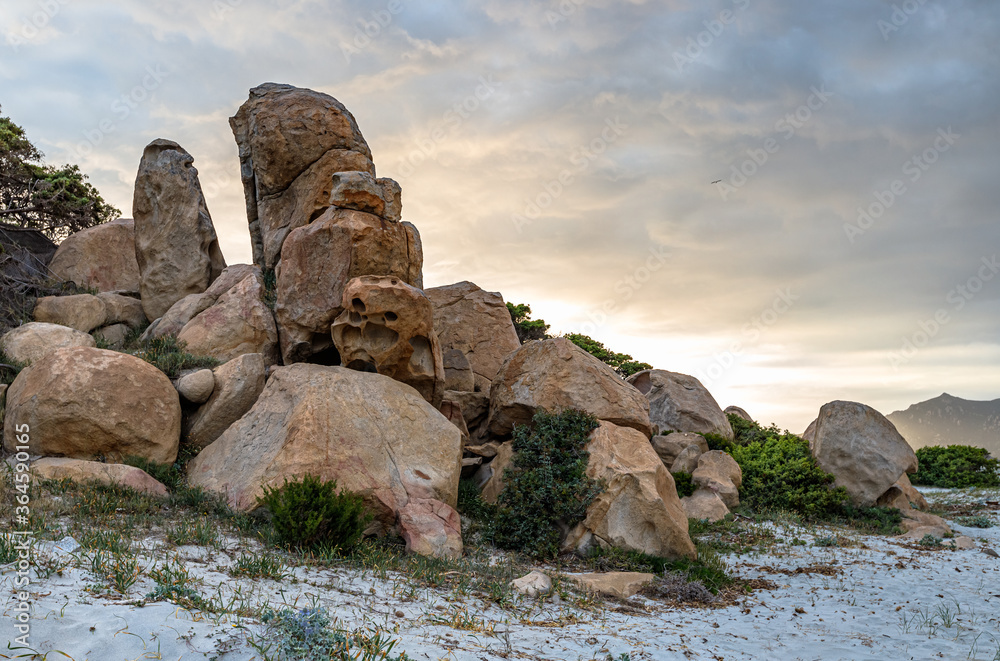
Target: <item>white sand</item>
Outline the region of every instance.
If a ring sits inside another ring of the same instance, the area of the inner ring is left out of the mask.
[[[998,659],[1000,654],[1000,560],[980,552],[982,546],[1000,550],[1000,519],[994,511],[995,528],[954,528],[976,540],[977,549],[960,551],[907,548],[901,540],[855,535],[863,547],[790,546],[794,536],[807,541],[833,533],[806,529],[778,531],[778,538],[787,541],[758,556],[728,556],[739,575],[771,579],[779,589],[753,593],[742,605],[723,608],[669,608],[658,602],[635,598],[648,613],[625,612],[614,602],[592,610],[564,604],[539,606],[528,599],[507,612],[471,596],[457,603],[452,592],[414,587],[401,576],[378,577],[358,571],[298,568],[284,581],[234,579],[224,571],[240,553],[188,547],[176,549],[204,597],[219,595],[251,610],[262,603],[299,608],[323,604],[345,629],[377,624],[400,640],[394,652],[405,651],[412,659],[602,659],[628,652],[632,659],[877,659],[888,661],[911,659]],[[36,578],[31,588],[34,606],[30,644],[39,654],[58,650],[76,661],[110,661],[146,659],[235,661],[264,658],[247,644],[248,637],[260,637],[263,627],[252,619],[192,613],[164,601],[139,607],[132,603],[154,588],[154,581],[144,576],[125,598],[87,591],[97,581],[86,569],[72,566],[74,558],[47,547],[38,554],[45,564],[66,563],[63,573]],[[428,622],[464,609],[495,629],[493,634],[461,630]],[[9,570],[0,577],[5,609],[0,625],[0,641],[14,638],[11,616],[13,575]],[[809,566],[831,566],[836,575],[778,573],[766,567],[790,570]],[[7,649],[0,644],[0,658],[32,658]],[[48,660],[66,658],[50,652]]]

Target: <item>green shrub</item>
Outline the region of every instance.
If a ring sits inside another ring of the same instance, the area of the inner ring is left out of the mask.
[[[267,507],[271,514],[277,541],[287,546],[302,548],[316,547],[322,545],[335,546],[342,550],[348,549],[358,542],[372,517],[365,513],[362,496],[346,490],[336,491],[336,481],[322,481],[315,476],[307,474],[301,479],[289,482],[286,478],[282,487],[275,489],[265,487],[263,497],[259,498],[259,503]]]
[[[734,445],[746,446],[755,441],[762,441],[771,436],[781,435],[780,429],[772,425],[766,428],[753,421],[748,421],[738,415],[730,413],[726,415],[734,432]]]
[[[693,482],[691,473],[680,471],[672,475],[675,483],[677,493],[680,498],[683,498],[692,495],[696,489],[696,486]]]
[[[277,298],[277,277],[274,268],[263,269],[262,276],[264,289],[263,300],[267,307],[274,311]]]
[[[810,452],[807,442],[795,435],[787,433],[776,434],[774,428],[765,430],[762,438],[745,445],[734,445],[731,454],[742,469],[741,503],[751,508],[761,510],[777,509],[794,511],[814,520],[840,514],[848,496],[843,487],[831,488],[834,477],[820,469]]]
[[[585,450],[590,434],[599,424],[594,416],[575,410],[567,410],[557,415],[541,411],[535,414],[531,426],[516,426],[513,436],[514,457],[504,476],[505,486],[499,497],[497,512],[487,524],[487,529],[495,544],[503,548],[518,550],[539,558],[553,557],[558,554],[563,530],[569,530],[585,518],[587,509],[593,500],[603,489],[603,484],[586,476],[589,453]]]
[[[710,450],[719,450],[730,453],[735,445],[734,442],[720,435],[712,433],[701,434],[705,439]]]
[[[550,337],[547,333],[549,326],[543,319],[534,320],[530,319],[531,313],[530,305],[524,304],[513,304],[507,301],[506,305],[519,340],[522,344],[531,340],[539,340],[546,339]]]
[[[1000,460],[990,458],[987,450],[979,447],[960,445],[950,445],[946,447],[934,446],[919,448],[916,452],[919,463],[919,471],[911,475],[910,479],[913,484],[949,488],[964,488],[968,487],[991,488],[1000,487]]]
[[[144,348],[135,353],[138,357],[155,366],[171,378],[177,378],[182,370],[192,369],[212,368],[222,364],[219,360],[206,356],[195,356],[185,351],[185,343],[178,340],[175,336],[169,335],[150,340]]]
[[[635,373],[652,368],[651,364],[635,361],[631,355],[615,352],[607,348],[600,342],[585,335],[572,333],[566,335],[565,338],[611,367],[623,378],[627,378]]]

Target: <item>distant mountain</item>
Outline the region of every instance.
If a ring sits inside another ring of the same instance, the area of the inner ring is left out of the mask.
[[[911,406],[904,411],[896,411],[887,416],[914,449],[932,445],[970,445],[986,448],[993,456],[1000,457],[1000,399],[989,401],[969,401],[946,394]]]

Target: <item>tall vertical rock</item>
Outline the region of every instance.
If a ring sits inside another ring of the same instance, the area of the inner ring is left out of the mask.
[[[263,268],[273,268],[279,260],[282,245],[290,232],[311,222],[328,206],[336,172],[355,171],[376,175],[370,150],[353,116],[339,101],[326,94],[282,84],[266,83],[251,89],[249,98],[229,121],[238,144],[254,261]]]
[[[168,140],[156,139],[145,148],[140,164],[134,190],[133,210],[135,230],[135,252],[140,274],[140,291],[144,312],[151,321],[160,317],[176,302],[188,295],[204,292],[226,266],[193,162],[192,156],[178,144]]]

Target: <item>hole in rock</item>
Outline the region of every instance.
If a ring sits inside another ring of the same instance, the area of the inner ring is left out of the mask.
[[[387,311],[384,316],[387,322],[388,321],[395,321],[398,319],[398,315],[395,312]]]
[[[372,373],[378,373],[376,365],[371,361],[359,359],[355,359],[345,366],[348,368],[357,371]]]
[[[359,298],[354,298],[352,301],[352,305],[357,312],[363,313],[366,311],[366,307],[363,301]]]

